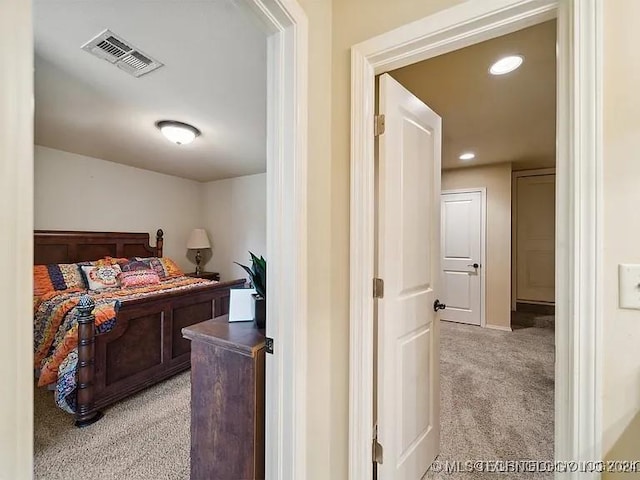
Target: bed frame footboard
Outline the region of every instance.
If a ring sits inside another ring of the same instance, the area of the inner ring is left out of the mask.
[[[228,313],[230,289],[244,287],[245,279],[230,281],[123,302],[117,314],[114,328],[106,333],[95,335],[94,301],[87,295],[82,297],[78,305],[78,352],[76,426],[81,427],[91,425],[102,417],[100,409],[170,377],[190,368],[190,342],[182,337],[182,328]]]
[[[95,307],[95,302],[88,294],[81,297],[77,307],[78,313],[77,319],[78,325],[78,345],[77,390],[76,415],[75,425],[80,428],[88,426],[94,423],[102,418],[103,414],[94,408],[94,375],[95,353],[95,318],[92,312]]]

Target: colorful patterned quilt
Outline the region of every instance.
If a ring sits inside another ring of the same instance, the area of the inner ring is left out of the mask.
[[[159,284],[132,288],[111,288],[93,292],[85,290],[75,289],[51,292],[39,297],[34,297],[34,367],[39,373],[38,386],[55,385],[55,399],[58,406],[69,413],[75,413],[76,405],[76,389],[78,326],[76,317],[77,313],[76,307],[82,295],[89,293],[97,305],[94,310],[96,334],[105,333],[113,329],[116,323],[116,314],[122,303],[128,300],[151,296],[156,294],[189,289],[204,283],[214,283],[207,280],[187,277],[179,277],[165,280]]]

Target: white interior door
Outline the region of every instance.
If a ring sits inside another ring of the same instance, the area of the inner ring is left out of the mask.
[[[482,191],[459,193],[443,193],[441,207],[442,224],[441,231],[442,279],[441,294],[443,303],[448,307],[442,312],[442,319],[452,321],[477,325],[481,325],[482,309],[482,290],[483,232]]]
[[[440,275],[440,208],[441,118],[386,73],[380,77],[379,110],[385,117],[386,130],[378,139],[378,237],[377,272],[384,282],[384,297],[378,301],[377,396],[378,441],[383,448],[383,462],[377,466],[379,480],[420,480],[439,452],[440,425],[439,358],[439,324],[434,308]]]
[[[555,175],[524,176],[517,178],[516,221],[516,300],[524,302],[540,302],[553,303],[555,299]]]

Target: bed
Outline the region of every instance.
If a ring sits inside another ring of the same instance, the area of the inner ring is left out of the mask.
[[[98,311],[94,297],[79,291],[66,294],[75,303],[74,318],[77,323],[77,364],[74,368],[74,388],[75,422],[78,427],[90,425],[102,417],[101,409],[130,395],[190,368],[190,342],[181,336],[182,328],[228,313],[229,289],[244,287],[245,279],[226,282],[216,282],[182,277],[174,279],[177,286],[167,286],[167,290],[123,297],[118,306],[110,329],[102,334],[97,328],[96,315]],[[107,257],[120,258],[163,257],[163,231],[157,230],[156,247],[151,247],[148,233],[56,231],[36,230],[34,234],[34,265],[71,264],[94,261]]]

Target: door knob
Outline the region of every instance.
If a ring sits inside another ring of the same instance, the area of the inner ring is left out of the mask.
[[[441,303],[437,298],[434,302],[433,307],[435,312],[438,312],[438,310],[443,310],[446,308],[446,304]]]
[[[466,266],[471,267],[472,267],[476,269],[477,269],[481,266],[477,263],[473,263],[475,264],[469,264]]]

